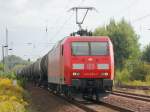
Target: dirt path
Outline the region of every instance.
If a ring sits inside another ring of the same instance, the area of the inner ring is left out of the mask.
[[[34,87],[30,85],[31,86],[27,86],[27,90],[30,94],[30,101],[29,108],[29,112],[84,112],[83,110],[75,106],[60,98],[45,90],[41,88],[35,87]]]

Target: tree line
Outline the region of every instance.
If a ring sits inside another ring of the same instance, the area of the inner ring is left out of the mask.
[[[101,26],[95,29],[95,30],[93,33],[93,35],[98,36],[108,36],[111,40],[113,44],[114,50],[115,69],[116,81],[120,83],[126,83],[135,81],[136,82],[141,81],[139,82],[150,82],[150,44],[146,46],[145,47],[143,51],[140,50],[140,45],[139,40],[140,36],[136,33],[130,23],[129,23],[123,19],[117,23],[114,19],[110,20],[109,24]]]
[[[21,57],[13,55],[10,55],[6,57],[5,56],[3,61],[2,59],[0,62],[0,78],[2,76],[11,78],[15,78],[15,74],[16,70],[22,68],[31,63],[33,63],[22,59]]]

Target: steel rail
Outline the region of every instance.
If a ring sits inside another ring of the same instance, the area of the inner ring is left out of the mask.
[[[114,91],[110,94],[115,95],[121,96],[134,99],[139,100],[150,102],[150,96],[138,94],[125,92],[121,91]]]

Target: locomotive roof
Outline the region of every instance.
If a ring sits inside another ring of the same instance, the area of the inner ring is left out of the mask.
[[[83,41],[87,41],[85,40],[89,41],[93,40],[94,41],[95,40],[108,41],[110,40],[108,36],[70,36],[68,37],[67,37],[58,42],[58,43],[62,42],[62,43],[66,41],[76,41],[80,40]]]

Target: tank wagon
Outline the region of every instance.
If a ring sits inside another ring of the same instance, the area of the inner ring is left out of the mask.
[[[28,65],[30,66],[24,68],[18,72],[20,76],[26,77],[29,81],[29,79],[40,85],[43,84],[49,88],[50,90],[60,92],[58,93],[63,93],[68,96],[70,96],[74,93],[75,94],[81,93],[83,97],[92,96],[96,96],[96,99],[98,99],[100,93],[105,91],[107,90],[111,90],[113,85],[114,71],[114,61],[113,46],[109,38],[110,37],[103,36],[99,37],[89,36],[71,36],[69,37],[64,39],[60,41],[44,56],[31,65]]]

